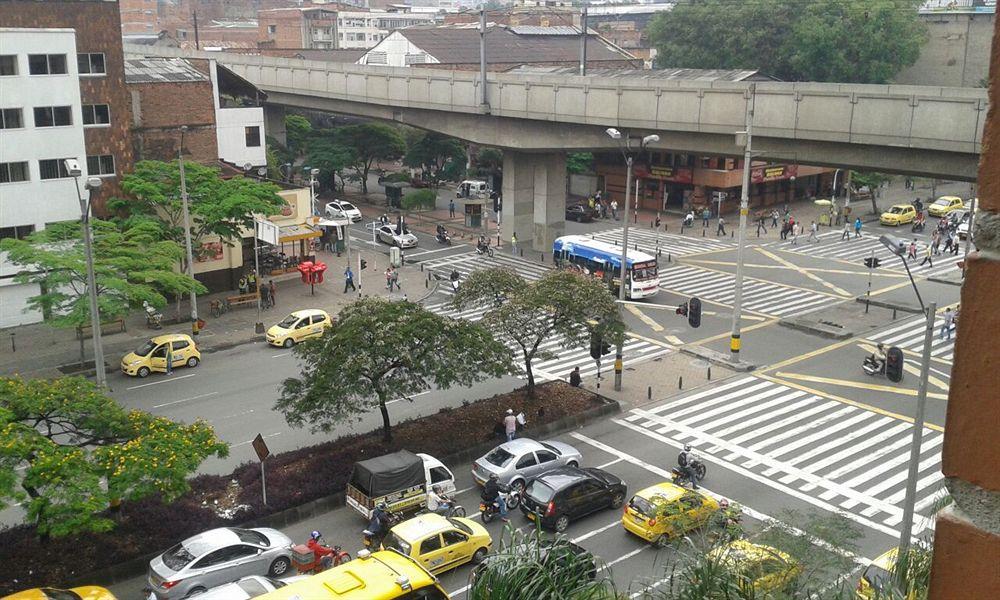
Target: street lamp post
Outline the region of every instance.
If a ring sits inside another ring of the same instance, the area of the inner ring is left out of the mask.
[[[905,241],[888,235],[882,235],[879,239],[890,251],[901,259],[925,316],[926,322],[919,380],[916,412],[914,419],[910,453],[898,552],[901,561],[905,564],[911,542],[916,500],[916,489],[924,423],[931,354],[937,303],[932,302],[926,307],[923,302],[904,256]],[[906,569],[900,569],[905,573]]]
[[[755,102],[755,83],[750,83],[748,91],[745,118],[745,146],[739,218],[737,257],[737,264],[734,285],[734,300],[730,349],[733,362],[738,360],[741,347],[741,310],[744,255],[748,210],[750,175],[752,156],[752,126]]]
[[[185,243],[187,267],[187,274],[194,281],[192,244],[191,235],[191,223],[189,209],[189,202],[186,185],[185,167],[183,157],[183,149],[184,135],[187,130],[187,125],[180,127],[181,133],[180,144],[178,150],[178,156],[180,183],[180,188],[184,226]],[[197,336],[199,332],[196,289],[192,286],[190,292],[191,315],[192,325],[192,335]]]
[[[310,197],[313,215],[320,215],[321,213],[317,205],[315,188],[317,183],[316,176],[320,173],[319,169],[314,168],[310,170]]]
[[[629,139],[627,135],[623,137],[620,131],[614,128],[607,128],[606,133],[613,139],[618,140],[621,150],[626,161],[626,177],[625,202],[623,211],[622,252],[620,261],[619,284],[619,299],[624,301],[626,297],[627,256],[629,223],[628,217],[629,207],[629,196],[632,185],[632,171],[633,159]],[[614,391],[620,391],[621,387],[623,367],[623,340],[616,345]],[[654,134],[643,137],[640,143],[640,149],[645,148],[648,144],[658,142],[660,137]],[[621,302],[618,309],[621,310]]]
[[[101,187],[102,181],[99,177],[89,177],[83,186],[88,191],[86,200],[80,192],[79,179],[82,172],[77,161],[73,159],[66,159],[65,164],[67,170],[74,179],[81,211],[81,217],[86,263],[86,270],[90,315],[95,366],[95,380],[99,387],[106,387],[106,376],[102,341],[101,328],[93,253],[93,243],[90,219],[91,211],[91,198],[93,190]]]

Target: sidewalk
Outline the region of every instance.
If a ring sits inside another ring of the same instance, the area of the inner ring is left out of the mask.
[[[41,323],[0,330],[0,375],[19,374],[32,377],[58,377],[73,373],[78,366],[80,345],[75,330],[56,329]],[[277,288],[275,308],[261,312],[260,318],[266,329],[294,310],[320,307],[335,316],[342,308],[359,297],[358,293],[343,294],[343,272],[347,263],[346,254],[339,257],[321,250],[316,257],[328,265],[323,284],[315,286],[315,295],[311,295],[309,286],[302,283],[298,273],[263,279],[273,279]],[[217,317],[212,317],[209,301],[235,295],[235,290],[198,297],[198,315],[207,322],[196,341],[201,351],[208,353],[244,344],[263,341],[263,334],[254,334],[257,312],[254,307],[235,308]],[[364,295],[416,301],[429,292],[425,275],[415,266],[405,266],[398,270],[401,290],[389,294],[385,287],[384,271],[388,263],[388,256],[369,249],[361,249],[361,255],[367,262],[367,268],[359,274],[357,270],[357,252],[351,252],[356,284],[360,275]],[[151,337],[168,333],[191,333],[191,325],[187,320],[155,330],[146,327],[144,312],[139,311],[126,318],[126,331],[102,336],[106,367],[109,373],[118,369],[121,357]],[[164,321],[173,320],[178,313],[175,301],[162,309]],[[86,358],[93,363],[93,346],[89,337],[84,340]],[[191,312],[186,298],[181,304],[180,313],[186,319]]]

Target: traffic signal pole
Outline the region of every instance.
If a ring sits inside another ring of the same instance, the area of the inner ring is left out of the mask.
[[[734,300],[730,349],[733,362],[738,361],[741,347],[741,311],[745,240],[746,236],[746,225],[748,213],[750,174],[752,158],[752,124],[754,112],[755,96],[755,84],[751,83],[748,88],[745,118],[745,146],[739,218],[737,258],[737,263],[734,286]]]
[[[867,286],[866,299],[866,308],[865,313],[868,314],[869,312],[871,287],[873,272],[875,265],[876,258],[874,249],[872,249],[869,265],[869,274]]]
[[[629,226],[628,216],[629,208],[629,196],[632,184],[632,177],[633,159],[630,152],[626,158],[626,169],[627,169],[624,210],[622,216],[623,221],[622,238],[622,250],[620,270],[619,293],[618,297],[621,301],[626,299],[627,254]],[[614,387],[614,391],[621,391],[622,387],[623,359],[623,339],[616,344]]]

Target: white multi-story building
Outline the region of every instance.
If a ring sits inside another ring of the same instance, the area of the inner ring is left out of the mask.
[[[259,90],[254,86],[231,71],[218,65],[215,60],[210,60],[210,71],[215,107],[217,141],[219,157],[223,160],[241,167],[260,167],[266,165],[265,117]]]
[[[436,16],[432,14],[418,14],[406,12],[396,12],[374,11],[358,12],[338,11],[336,30],[337,34],[336,49],[368,49],[373,47],[395,30],[414,25],[424,25],[433,24]]]
[[[67,171],[63,160],[70,158],[76,159],[83,173],[79,180],[81,187],[87,176],[87,160],[75,33],[73,29],[0,28],[0,175],[0,238],[16,237],[21,238],[54,222],[79,219],[81,215],[77,187]],[[17,269],[0,254],[0,327],[9,327],[42,321],[40,311],[27,310],[27,299],[40,293],[37,285],[16,283],[14,279]],[[87,121],[97,122],[91,114]]]

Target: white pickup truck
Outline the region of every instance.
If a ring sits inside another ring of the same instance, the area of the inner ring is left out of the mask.
[[[426,507],[427,492],[432,485],[439,485],[445,494],[452,494],[456,491],[454,474],[444,464],[430,455],[403,450],[356,463],[348,484],[346,494],[346,503],[367,519],[371,517],[372,510],[380,502],[386,502],[388,511],[393,513],[414,512]]]

